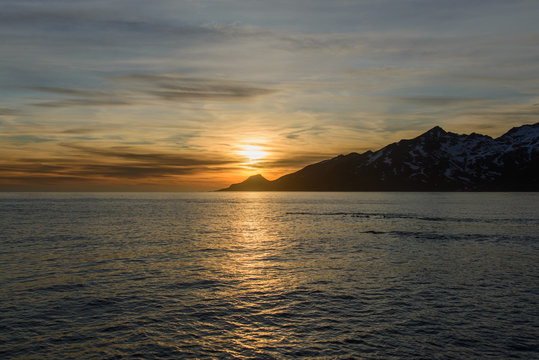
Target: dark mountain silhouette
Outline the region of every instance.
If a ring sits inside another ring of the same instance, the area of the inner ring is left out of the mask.
[[[234,191],[258,191],[271,190],[271,182],[263,177],[262,175],[258,174],[250,177],[241,183],[237,184],[233,184],[225,190]]]
[[[361,154],[351,153],[310,165],[296,172],[285,175],[273,181],[268,181],[260,175],[252,176],[242,183],[234,184],[221,191],[539,191],[539,123],[514,128],[496,139],[480,134],[461,135],[445,131],[437,126],[413,139],[400,141],[389,145],[375,152],[369,151]]]

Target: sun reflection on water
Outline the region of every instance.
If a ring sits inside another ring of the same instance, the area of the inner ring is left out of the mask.
[[[234,279],[238,282],[238,286],[233,289],[228,289],[224,297],[233,299],[238,314],[250,314],[246,316],[241,315],[237,317],[229,334],[241,348],[248,348],[254,351],[283,342],[287,337],[282,325],[273,323],[270,319],[281,314],[287,315],[289,305],[283,305],[281,300],[285,294],[296,287],[296,277],[289,272],[285,278],[282,271],[286,266],[285,259],[287,246],[284,239],[274,227],[274,220],[270,215],[275,213],[274,209],[270,209],[271,202],[266,201],[268,194],[254,192],[242,194],[248,199],[239,210],[232,226],[236,235],[229,244],[230,248],[226,260],[220,264],[222,272],[228,277]]]

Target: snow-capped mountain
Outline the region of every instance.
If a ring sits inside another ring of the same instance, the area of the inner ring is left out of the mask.
[[[274,181],[268,181],[259,175],[223,190],[326,191],[539,191],[539,123],[514,128],[496,139],[480,134],[461,135],[444,131],[441,127],[436,127],[413,139],[400,141],[389,145],[375,152],[369,151],[362,154],[352,153],[310,165],[294,173],[286,175]]]

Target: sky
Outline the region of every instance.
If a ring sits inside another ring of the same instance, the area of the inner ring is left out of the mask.
[[[480,133],[498,137],[512,127],[539,122],[539,0],[464,0],[444,1],[400,0],[183,0],[46,0],[0,0],[0,191],[195,191],[220,189],[258,173],[271,180],[315,162],[343,154],[375,150],[403,138],[412,138],[437,125],[455,133]]]

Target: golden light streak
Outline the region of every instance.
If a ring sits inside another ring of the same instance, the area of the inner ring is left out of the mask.
[[[260,160],[267,156],[268,154],[267,152],[263,151],[261,147],[253,145],[243,145],[241,150],[237,151],[237,153],[243,156],[247,157],[249,165],[250,164],[252,164],[259,160]]]

